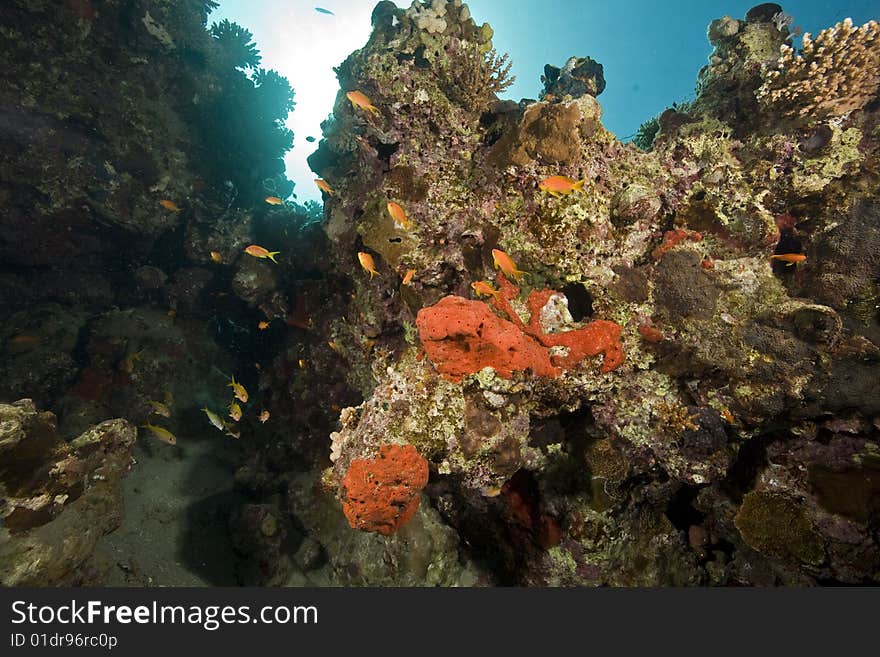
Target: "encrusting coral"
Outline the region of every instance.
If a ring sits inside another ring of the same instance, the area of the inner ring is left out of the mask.
[[[788,45],[781,46],[782,53],[775,66],[764,73],[765,81],[757,94],[764,107],[779,114],[815,118],[842,115],[861,108],[876,97],[880,86],[880,25],[874,19],[859,27],[854,26],[850,18],[820,32],[814,41],[809,34],[804,34],[800,53]]]

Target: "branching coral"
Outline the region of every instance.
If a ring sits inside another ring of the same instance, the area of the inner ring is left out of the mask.
[[[861,108],[876,97],[880,83],[880,25],[873,19],[859,28],[853,26],[851,19],[847,20],[821,32],[814,41],[808,33],[803,36],[803,50],[799,55],[789,46],[782,46],[782,54],[774,68],[764,73],[764,83],[756,95],[764,105],[783,115],[821,117],[842,115]]]
[[[451,60],[444,76],[444,92],[452,99],[474,110],[482,110],[493,100],[495,96],[510,87],[515,82],[515,76],[510,75],[512,63],[507,54],[499,55],[494,48],[487,53],[482,50],[480,44],[459,40],[450,54]]]

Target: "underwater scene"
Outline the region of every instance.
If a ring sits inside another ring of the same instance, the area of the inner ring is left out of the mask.
[[[0,5],[0,529],[0,583],[4,586],[460,586],[597,587],[877,585],[880,576],[880,1],[753,3],[747,1],[399,0],[5,0]]]

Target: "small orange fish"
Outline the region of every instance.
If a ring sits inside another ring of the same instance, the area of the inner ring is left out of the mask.
[[[280,197],[274,196],[269,196],[264,199],[267,204],[279,206],[277,205],[283,205],[284,201]]]
[[[405,229],[410,229],[411,224],[405,213],[404,209],[398,204],[395,202],[391,201],[387,203],[387,211],[394,221],[396,226]]]
[[[265,321],[260,321],[258,324],[258,329],[261,330],[266,330],[269,326],[269,322]]]
[[[729,409],[725,408],[720,413],[722,418],[729,424],[734,425],[735,419],[732,413]]]
[[[211,251],[210,256],[211,260],[215,263],[222,263],[222,256],[219,252],[215,251]]]
[[[242,410],[240,406],[234,401],[229,404],[229,415],[233,420],[237,422],[241,420],[242,414]]]
[[[499,299],[500,291],[495,289],[489,281],[478,281],[471,284],[472,288],[478,296],[492,296],[496,299]]]
[[[346,93],[346,96],[352,104],[353,108],[359,108],[371,112],[376,115],[379,115],[379,110],[371,104],[370,100],[366,95],[357,90]]]
[[[339,351],[338,350],[338,345],[332,340],[331,340],[327,342],[329,348],[335,352]]]
[[[174,202],[170,200],[166,199],[162,199],[159,203],[163,207],[168,210],[178,213],[182,212],[182,209]]]
[[[557,176],[549,177],[539,183],[539,189],[549,193],[555,197],[571,194],[576,191],[583,192],[582,188],[586,181],[585,180],[575,181],[565,176]]]
[[[316,186],[322,191],[326,193],[331,196],[333,196],[335,192],[332,188],[325,180],[321,179],[315,179]]]
[[[770,256],[770,260],[777,260],[786,262],[789,267],[802,262],[806,260],[806,255],[804,254],[788,253],[790,254],[779,254]]]
[[[512,277],[517,280],[526,273],[517,269],[515,264],[508,254],[498,249],[493,249],[492,252],[494,265],[496,269],[500,269],[505,275]]]
[[[306,369],[307,367],[307,361],[304,359],[300,358],[298,361],[298,365],[300,369]]]
[[[247,403],[249,397],[247,392],[243,385],[235,381],[234,374],[231,378],[231,383],[229,383],[227,387],[233,388],[234,396],[243,403]]]
[[[39,336],[27,335],[17,335],[9,340],[10,343],[18,345],[25,344],[33,344],[39,342],[40,340]]]
[[[416,272],[416,269],[409,269],[405,274],[402,281],[402,285],[409,285],[411,282]]]
[[[371,254],[364,252],[358,252],[358,259],[360,263],[364,270],[370,273],[370,279],[372,280],[374,276],[379,275],[375,268],[374,260]]]
[[[245,250],[246,253],[254,257],[263,259],[267,258],[278,264],[274,257],[281,252],[271,252],[261,246],[255,245],[250,245]]]
[[[270,412],[267,410],[263,410],[260,414],[258,419],[261,423],[265,423],[270,417]]]

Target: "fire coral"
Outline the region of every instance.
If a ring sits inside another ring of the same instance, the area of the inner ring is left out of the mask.
[[[563,369],[572,367],[588,356],[604,353],[603,372],[612,371],[624,361],[624,354],[620,341],[621,327],[612,321],[597,320],[580,329],[545,335],[540,325],[540,310],[555,292],[548,289],[532,291],[527,300],[527,306],[531,314],[528,325],[523,322],[510,305],[510,300],[519,294],[519,288],[499,273],[498,280],[501,293],[494,301],[495,306],[511,319],[505,319],[493,313],[486,303],[448,295],[434,305],[420,310],[416,319],[419,335],[427,355],[440,373],[455,382],[486,367],[492,367],[500,377],[510,378],[513,372],[529,369],[537,376],[558,377]],[[566,356],[551,356],[549,347],[564,346],[569,350]]]
[[[352,461],[343,480],[344,493],[343,510],[351,528],[378,533],[387,536],[393,533],[410,520],[418,508],[420,491],[427,485],[429,473],[428,463],[412,445],[382,445],[375,459],[356,459]]]

